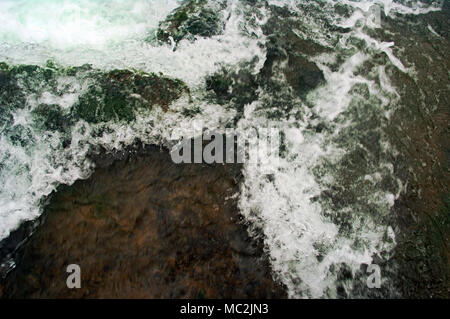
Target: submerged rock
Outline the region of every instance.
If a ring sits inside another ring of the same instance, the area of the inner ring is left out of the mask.
[[[450,42],[443,36],[434,34],[429,29],[430,21],[445,25],[450,12],[448,4],[442,11],[417,16],[409,15],[384,18],[383,27],[373,33],[377,40],[395,43],[394,54],[399,57],[408,71],[403,72],[392,64],[385,53],[379,54],[365,64],[358,73],[370,78],[380,68],[385,68],[388,78],[396,93],[389,106],[391,114],[375,112],[375,106],[380,104],[364,85],[352,88],[354,101],[347,111],[346,118],[358,118],[357,124],[340,132],[339,143],[346,146],[358,132],[358,144],[342,158],[342,163],[332,169],[341,176],[342,188],[335,185],[321,195],[331,208],[354,207],[363,196],[365,179],[359,177],[369,173],[371,163],[380,163],[383,159],[392,166],[391,171],[378,181],[376,186],[396,195],[392,197],[392,207],[384,219],[392,225],[395,236],[395,246],[390,254],[373,255],[375,265],[381,266],[384,283],[380,289],[369,289],[355,285],[349,297],[390,298],[450,298],[450,258],[449,159],[449,136],[448,125],[450,117],[448,106],[450,102],[448,69],[450,68],[448,53]],[[344,232],[355,226],[347,222],[345,215],[339,215],[333,220]],[[389,150],[381,148],[379,142],[382,138],[380,132],[388,139]],[[367,272],[363,268],[358,276]]]
[[[402,106],[394,112],[389,133],[391,143],[400,151],[394,162],[394,173],[405,181],[405,189],[395,204],[395,215],[397,227],[397,244],[393,261],[399,265],[396,277],[396,283],[405,298],[450,298],[450,155],[450,132],[448,128],[450,121],[450,83],[448,71],[450,67],[448,27],[450,14],[450,3],[444,0],[442,11],[434,12],[416,17],[410,16],[395,19],[387,19],[386,27],[379,31],[378,35],[396,43],[402,49],[401,53],[403,64],[414,69],[414,74],[405,74],[394,68],[388,68],[387,73],[400,94]]]
[[[223,25],[218,8],[212,8],[208,7],[208,1],[204,0],[190,0],[184,2],[181,6],[174,10],[164,21],[160,23],[156,36],[158,41],[170,43],[171,39],[176,43],[185,38],[192,38],[196,36],[208,37],[220,34],[223,30]],[[220,2],[216,5],[223,8],[224,4]]]
[[[256,6],[272,11],[272,15],[262,26],[262,30],[267,39],[266,43],[262,44],[267,52],[263,66],[258,73],[252,72],[260,61],[257,56],[250,61],[244,62],[234,66],[225,66],[205,78],[205,85],[210,97],[217,104],[232,106],[237,112],[235,122],[239,121],[243,114],[245,106],[257,101],[263,102],[258,107],[264,111],[269,119],[279,119],[287,115],[294,109],[299,113],[303,112],[299,106],[306,101],[306,95],[324,83],[326,78],[315,62],[312,62],[311,57],[330,50],[313,41],[304,40],[293,32],[294,27],[300,28],[301,24],[295,15],[286,8],[270,5],[265,2],[247,1],[249,5]],[[269,93],[269,97],[263,93]]]
[[[127,70],[117,70],[104,74],[99,74],[94,78],[95,82],[88,88],[87,92],[80,96],[79,101],[75,107],[75,115],[91,123],[107,122],[113,120],[120,120],[131,121],[135,119],[134,113],[136,109],[143,108],[150,108],[156,105],[160,105],[165,111],[171,102],[181,97],[181,94],[188,91],[187,87],[180,81],[171,79],[153,74],[142,73],[138,73]]]
[[[222,68],[221,70],[212,75],[207,77],[206,82],[206,87],[208,91],[214,92],[214,101],[220,104],[226,104],[232,102],[235,107],[238,111],[242,112],[245,105],[249,104],[258,98],[257,90],[259,85],[257,77],[247,70],[246,69],[234,70],[227,70],[226,68]]]
[[[173,164],[167,151],[154,147],[149,147],[139,155],[127,156],[109,166],[110,158],[98,160],[100,167],[89,180],[76,182],[72,187],[61,187],[51,198],[40,221],[40,226],[26,243],[13,254],[16,266],[0,285],[0,295],[4,298],[225,298],[285,298],[284,290],[272,280],[268,263],[262,252],[261,244],[249,238],[245,227],[242,223],[233,197],[239,190],[240,166],[220,165]],[[71,290],[66,287],[66,267],[74,263],[81,267],[81,288]]]
[[[261,75],[266,78],[272,77],[274,72],[274,67],[278,64],[285,62],[280,68],[286,78],[287,83],[291,86],[295,93],[303,98],[309,92],[325,82],[325,78],[323,72],[317,67],[316,63],[310,61],[310,57],[326,52],[330,52],[331,50],[315,42],[311,39],[305,40],[298,36],[293,30],[304,28],[300,20],[286,8],[271,6],[270,9],[274,13],[263,27],[264,34],[268,37],[267,45],[267,58]]]
[[[50,60],[45,67],[30,65],[23,65],[9,66],[4,63],[0,64],[0,83],[2,87],[0,94],[0,100],[2,107],[0,120],[4,123],[11,122],[11,113],[18,109],[25,108],[30,109],[37,126],[45,130],[56,131],[66,131],[69,126],[80,119],[84,120],[90,123],[97,123],[113,121],[122,121],[129,122],[135,119],[135,113],[140,110],[151,109],[157,105],[166,111],[169,104],[190,91],[182,81],[155,74],[129,70],[116,70],[105,72],[94,69],[89,65],[65,68],[56,65]],[[65,108],[60,107],[62,96],[72,96]],[[55,103],[50,102],[54,99]]]

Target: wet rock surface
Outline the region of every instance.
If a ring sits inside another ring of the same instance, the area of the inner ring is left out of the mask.
[[[96,123],[109,121],[113,120],[118,121],[131,121],[135,119],[135,109],[147,109],[157,105],[166,111],[170,103],[189,91],[182,81],[167,78],[161,75],[151,74],[140,72],[135,72],[128,70],[115,70],[104,74],[100,74],[94,77],[96,81],[95,85],[91,85],[86,93],[81,96],[78,103],[75,108],[76,115],[90,123]]]
[[[345,264],[329,272],[337,272],[338,282],[344,283],[354,282],[351,293],[338,286],[338,298],[448,298],[450,294],[450,237],[449,144],[450,138],[448,128],[450,117],[448,105],[450,104],[448,71],[450,67],[448,30],[450,3],[445,1],[442,11],[419,15],[398,15],[394,19],[383,16],[382,28],[370,35],[380,41],[395,43],[394,52],[411,72],[403,72],[391,64],[386,54],[380,54],[353,73],[372,79],[372,74],[377,74],[378,68],[386,66],[386,73],[400,96],[391,100],[392,115],[389,120],[375,106],[381,102],[369,93],[369,88],[362,85],[351,88],[355,100],[344,116],[355,123],[337,135],[336,142],[349,151],[331,170],[335,173],[336,183],[332,189],[324,191],[319,201],[340,214],[327,216],[337,225],[342,233],[350,232],[354,226],[345,214],[356,215],[354,207],[361,207],[357,211],[367,210],[375,215],[377,207],[370,207],[366,194],[381,188],[394,194],[398,192],[398,180],[403,183],[399,196],[388,215],[380,218],[379,222],[393,225],[397,244],[392,256],[384,255],[373,256],[374,262],[383,269],[383,277],[391,279],[379,289],[366,289],[367,265],[363,264],[360,271],[350,277]],[[245,105],[260,98],[258,88],[264,88],[276,103],[267,103],[264,107],[268,109],[275,105],[268,115],[277,118],[296,109],[295,98],[300,98],[301,102],[308,104],[307,94],[324,83],[324,75],[310,57],[334,51],[313,41],[300,39],[293,29],[307,32],[297,16],[285,8],[269,6],[273,14],[263,28],[267,41],[267,59],[259,74],[253,76],[241,69],[233,70],[224,68],[206,80],[207,89],[214,94],[215,102],[226,104],[230,102],[241,114]],[[393,163],[393,171],[376,185],[377,189],[368,191],[364,178],[383,162]],[[385,137],[397,151],[395,155],[384,150],[380,142]],[[287,85],[281,87],[273,77],[283,73]],[[334,129],[320,124],[315,129],[318,133]],[[335,66],[330,67],[336,71],[345,59],[338,56]],[[333,30],[337,34],[347,34],[350,30],[342,28]],[[370,52],[370,47],[357,47],[363,52]],[[353,207],[346,213],[342,211],[347,207]],[[336,5],[337,12],[343,8]]]
[[[135,119],[135,112],[139,110],[147,110],[157,106],[166,111],[169,104],[184,94],[189,94],[189,90],[183,82],[177,79],[168,78],[161,74],[147,73],[135,70],[114,70],[106,72],[94,69],[88,64],[82,66],[65,68],[48,61],[45,67],[30,65],[24,65],[10,66],[4,63],[0,63],[0,83],[2,87],[0,94],[0,102],[2,106],[0,113],[1,124],[12,124],[11,112],[15,110],[30,107],[26,97],[32,94],[40,95],[44,92],[48,95],[63,96],[64,94],[79,93],[78,99],[70,108],[66,109],[57,104],[41,103],[32,110],[36,125],[48,130],[65,132],[69,130],[71,125],[81,119],[87,122],[96,124],[111,121],[118,121],[129,122]],[[81,81],[86,87],[85,91],[74,85],[73,81]]]
[[[384,35],[388,40],[392,40],[403,49],[402,56],[407,67],[414,67],[416,73],[413,78],[393,69],[388,71],[401,96],[403,107],[396,111],[391,122],[397,123],[390,128],[389,133],[392,143],[401,152],[395,161],[394,174],[406,180],[405,191],[395,203],[395,212],[398,242],[393,260],[398,264],[396,280],[403,296],[411,298],[450,298],[450,177],[449,173],[450,153],[449,113],[450,98],[448,69],[450,70],[448,26],[450,14],[450,2],[444,1],[442,10],[418,17],[407,16],[401,19],[389,20]],[[432,26],[434,32],[428,28]]]
[[[235,124],[242,118],[245,106],[257,101],[261,101],[261,111],[265,113],[269,119],[278,119],[295,112],[297,117],[302,117],[301,105],[305,100],[307,94],[325,83],[324,74],[309,57],[331,50],[312,41],[300,39],[293,30],[303,27],[297,16],[284,7],[280,7],[261,1],[245,1],[249,5],[273,12],[266,23],[261,28],[268,41],[264,45],[267,55],[261,70],[256,75],[250,72],[256,63],[261,62],[257,59],[235,66],[225,66],[206,78],[205,83],[212,102],[234,108],[237,112]],[[249,21],[255,18],[249,17]]]
[[[213,8],[208,6],[208,2],[205,0],[194,0],[190,1],[185,1],[181,6],[176,9],[162,22],[160,24],[156,34],[157,40],[166,43],[171,43],[172,40],[176,43],[186,38],[194,41],[195,36],[208,37],[220,34],[223,30],[223,25],[220,14],[217,10],[222,9],[227,5],[224,1],[217,1],[216,6]]]
[[[182,164],[174,165],[167,151],[156,147],[148,147],[136,153],[126,153],[116,154],[116,160],[107,155],[97,160],[98,168],[89,180],[76,182],[72,187],[63,186],[51,196],[45,212],[38,222],[39,226],[29,240],[9,254],[14,257],[16,266],[0,284],[0,295],[4,298],[280,298],[285,297],[284,290],[272,280],[269,266],[262,252],[261,245],[248,237],[246,227],[242,225],[233,197],[239,190],[240,166]],[[66,269],[69,264],[78,264],[81,268],[81,289],[68,289],[66,285],[67,276]],[[22,236],[19,231],[17,238]]]

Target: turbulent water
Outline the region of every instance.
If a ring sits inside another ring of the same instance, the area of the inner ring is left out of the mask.
[[[402,181],[394,177],[390,154],[395,152],[383,134],[382,127],[389,125],[389,116],[398,104],[398,96],[386,72],[387,65],[406,73],[412,73],[394,53],[395,43],[379,42],[372,33],[380,27],[377,13],[393,17],[406,14],[422,14],[440,9],[439,3],[429,4],[418,1],[320,1],[272,0],[257,5],[249,1],[222,1],[210,3],[211,8],[219,12],[224,25],[222,34],[183,40],[176,44],[162,44],[152,39],[158,25],[181,2],[165,0],[104,1],[0,0],[0,60],[10,65],[31,64],[64,68],[88,63],[101,70],[128,69],[159,73],[184,81],[191,90],[164,112],[161,108],[138,112],[134,121],[93,124],[80,120],[64,132],[46,130],[36,120],[32,112],[41,104],[58,105],[62,113],[69,112],[90,85],[89,73],[74,76],[59,74],[53,88],[38,79],[21,78],[20,88],[26,95],[26,105],[11,112],[12,121],[0,123],[0,239],[4,238],[24,220],[32,220],[40,215],[46,197],[61,184],[71,184],[78,179],[87,178],[94,168],[87,155],[99,145],[108,150],[119,150],[139,140],[145,143],[167,144],[177,136],[190,133],[192,127],[218,129],[234,126],[240,132],[276,126],[282,132],[284,149],[281,158],[268,158],[263,168],[248,164],[244,166],[244,180],[238,200],[241,213],[249,224],[253,236],[262,237],[276,278],[286,286],[290,297],[335,297],[344,294],[350,295],[356,281],[362,283],[361,264],[370,265],[375,258],[387,258],[395,245],[395,235],[389,220],[390,210],[403,189]],[[255,86],[257,97],[246,102],[240,111],[233,99],[220,103],[210,98],[205,79],[225,68],[231,72],[245,71],[252,77],[260,73],[269,58],[268,45],[273,39],[263,27],[269,23],[276,23],[276,7],[283,8],[298,20],[291,30],[297,38],[325,49],[307,53],[307,59],[317,65],[325,78],[321,85],[302,95],[295,95],[286,85],[286,75],[281,71],[287,61],[274,61],[270,85]],[[379,57],[384,52],[388,58],[385,63],[368,71],[363,68]],[[352,168],[353,155],[359,152],[364,159],[364,168]],[[368,146],[362,138],[368,129],[379,137]],[[347,181],[348,170],[356,169],[357,180]],[[378,125],[371,129],[364,120],[368,115]],[[338,3],[345,9],[337,15],[335,7]],[[355,280],[343,280],[347,272]],[[336,32],[339,28],[349,30],[344,33]],[[193,111],[187,116],[186,109]]]

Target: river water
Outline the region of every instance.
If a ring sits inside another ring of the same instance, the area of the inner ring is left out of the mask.
[[[33,110],[42,104],[58,105],[62,113],[70,111],[91,84],[89,76],[57,75],[56,89],[31,76],[19,79],[19,86],[26,98],[23,106],[12,110],[0,123],[0,239],[4,238],[23,221],[36,219],[42,212],[45,198],[59,186],[89,177],[95,167],[88,157],[91,148],[101,146],[110,151],[124,149],[138,139],[144,143],[162,145],[172,140],[174,132],[189,135],[193,126],[221,130],[231,126],[239,132],[275,127],[282,133],[284,149],[281,158],[267,158],[263,168],[248,164],[243,166],[244,181],[236,200],[253,236],[262,238],[276,278],[286,286],[290,297],[336,297],[343,291],[350,292],[356,283],[362,264],[371,265],[375,258],[388,258],[397,241],[389,217],[395,201],[403,191],[404,182],[393,174],[392,154],[396,152],[384,135],[383,127],[388,127],[391,113],[399,106],[399,97],[386,71],[393,67],[406,74],[414,74],[414,70],[404,65],[394,42],[381,42],[374,34],[384,26],[380,16],[393,18],[406,15],[420,15],[440,10],[440,2],[382,0],[366,1],[332,1],[272,0],[255,4],[250,1],[221,1],[223,7],[211,2],[211,8],[218,11],[224,26],[220,35],[181,40],[175,48],[173,43],[159,43],[152,39],[160,22],[182,2],[173,0],[63,0],[0,0],[0,61],[10,65],[29,65],[70,67],[88,64],[99,70],[129,69],[163,74],[184,81],[192,92],[172,104],[168,113],[158,108],[137,113],[134,121],[91,124],[81,120],[70,125],[70,129],[63,132],[42,129],[33,116]],[[253,88],[258,95],[238,110],[233,99],[220,103],[210,98],[206,83],[207,77],[226,69],[237,74],[241,71],[256,77],[268,64],[270,43],[279,41],[288,36],[293,37],[292,43],[301,43],[286,53],[286,59],[273,62],[270,80]],[[284,69],[292,56],[300,56],[315,64],[323,75],[323,81],[304,94],[294,94],[288,86]],[[196,110],[195,116],[185,116],[185,108]],[[369,145],[364,138],[369,131],[374,137]],[[341,279],[347,271],[354,280]],[[319,48],[307,50],[307,45]],[[289,17],[280,17],[280,11]],[[386,58],[380,63],[380,55]]]

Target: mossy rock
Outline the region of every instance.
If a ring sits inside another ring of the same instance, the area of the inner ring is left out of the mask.
[[[55,104],[47,105],[49,104],[41,104],[32,111],[34,118],[35,122],[38,126],[42,126],[43,129],[53,131],[66,131],[71,123],[71,119],[67,116],[63,114],[60,106]]]
[[[207,90],[214,92],[216,102],[223,104],[233,102],[234,106],[239,110],[242,110],[245,105],[254,102],[258,97],[257,90],[259,85],[257,77],[246,69],[241,69],[237,71],[229,70],[222,68],[221,70],[206,78],[206,84]]]
[[[206,82],[207,90],[212,90],[216,94],[217,98],[222,99],[228,101],[231,99],[231,90],[233,83],[232,79],[227,70],[224,69],[220,72],[218,72],[206,78]]]
[[[222,32],[223,28],[220,15],[216,10],[206,7],[208,1],[204,0],[191,0],[185,2],[171,13],[164,21],[160,23],[156,36],[159,41],[167,43],[171,43],[171,38],[177,43],[185,38],[189,38],[193,39],[196,36],[208,37],[220,34]]]
[[[218,14],[214,11],[210,9],[206,8],[201,10],[197,16],[194,16],[187,20],[187,24],[186,28],[189,33],[193,35],[197,35],[205,37],[209,37],[218,34],[219,28],[220,18]]]
[[[9,69],[8,63],[7,65],[5,62],[0,62],[0,71],[8,71]]]
[[[165,111],[173,101],[190,91],[182,81],[165,77],[161,74],[157,75],[134,70],[114,70],[107,73],[94,69],[88,64],[75,67],[62,67],[52,61],[48,61],[45,67],[33,65],[21,65],[9,66],[5,63],[0,63],[0,124],[9,125],[12,119],[12,112],[19,108],[31,107],[34,119],[35,127],[45,130],[67,132],[74,122],[81,119],[93,124],[112,121],[122,121],[129,122],[135,119],[135,112],[139,109],[150,109],[155,106],[159,106]],[[86,90],[81,91],[77,101],[65,111],[58,105],[44,103],[34,106],[27,103],[26,96],[33,96],[37,98],[46,92],[56,96],[61,96],[67,93],[65,88],[57,84],[61,77],[70,78],[77,83],[84,83],[88,85]]]
[[[31,93],[36,93],[44,87],[47,87],[52,90],[55,90],[57,85],[56,80],[58,73],[56,70],[50,68],[33,65],[14,65],[6,71],[13,80],[16,86],[20,81],[20,87]]]
[[[287,66],[284,71],[286,78],[288,82],[298,95],[305,96],[309,92],[325,82],[325,78],[323,72],[318,68],[316,64],[301,56],[293,54],[289,55],[289,61]]]
[[[75,76],[80,72],[86,72],[94,70],[90,64],[85,64],[81,66],[69,67],[67,67],[67,68],[63,70],[64,74],[68,76]]]
[[[112,121],[122,121],[129,122],[135,119],[135,111],[138,109],[149,109],[156,105],[161,107],[166,110],[171,102],[179,98],[185,92],[189,92],[183,82],[152,74],[142,73],[136,73],[129,70],[115,70],[105,74],[100,73],[96,75],[96,80],[80,98],[78,104],[74,107],[75,116],[85,120],[90,123],[96,123]]]
[[[22,95],[13,75],[6,69],[0,69],[0,111],[5,111],[6,109],[10,109],[19,105],[18,103],[17,103],[21,96]]]

